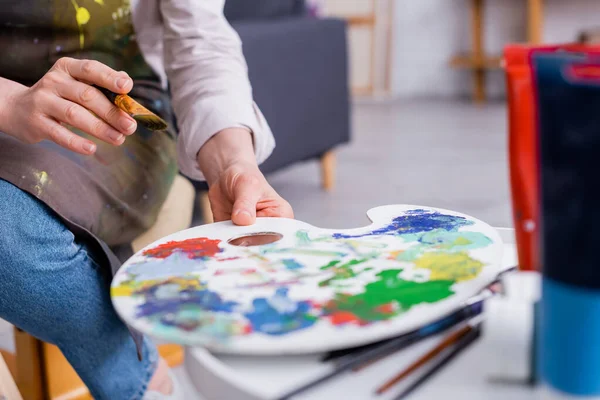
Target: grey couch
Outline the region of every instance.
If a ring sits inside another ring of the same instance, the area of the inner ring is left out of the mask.
[[[266,174],[300,161],[320,158],[335,147],[350,140],[350,112],[347,65],[346,22],[336,19],[318,19],[307,15],[303,0],[227,0],[225,4],[225,15],[241,37],[255,99],[272,128],[276,142],[276,149],[272,155],[260,168]],[[197,190],[206,190],[206,184],[196,183]]]

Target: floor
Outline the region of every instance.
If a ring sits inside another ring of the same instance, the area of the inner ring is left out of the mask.
[[[507,227],[511,225],[506,146],[506,124],[505,107],[499,103],[477,107],[465,102],[439,101],[399,102],[392,104],[363,104],[355,106],[352,144],[339,148],[336,187],[330,194],[320,190],[318,163],[310,162],[297,165],[268,177],[273,185],[294,207],[296,218],[325,228],[348,228],[362,226],[367,223],[365,212],[375,206],[397,203],[433,206],[463,212],[483,220],[493,225]]]
[[[511,227],[506,146],[506,109],[501,103],[475,107],[469,103],[450,101],[412,101],[386,104],[363,103],[354,106],[352,143],[337,150],[337,177],[335,190],[327,193],[320,188],[318,163],[308,161],[267,177],[278,192],[292,204],[297,219],[325,228],[350,228],[367,225],[366,211],[375,206],[397,203],[433,206],[463,212],[496,226]],[[12,328],[0,319],[0,348],[13,350]],[[189,378],[183,369],[178,368],[176,374],[184,385],[187,399],[196,398]]]

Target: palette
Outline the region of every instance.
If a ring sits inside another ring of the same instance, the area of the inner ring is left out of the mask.
[[[201,226],[176,233],[146,247],[125,263],[113,280],[111,294],[116,311],[131,326],[148,335],[174,343],[203,346],[217,352],[262,355],[298,354],[327,351],[361,345],[401,334],[423,326],[454,310],[495,279],[501,269],[502,243],[495,229],[476,219],[453,211],[416,206],[392,205],[372,209],[367,213],[373,225],[347,230],[322,229],[291,219],[259,218],[254,226],[241,227],[225,222]]]

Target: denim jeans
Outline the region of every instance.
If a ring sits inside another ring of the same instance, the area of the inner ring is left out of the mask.
[[[108,272],[98,266],[88,253],[84,243],[79,243],[72,234],[51,209],[31,195],[0,179],[0,317],[38,338],[58,346],[97,400],[141,399],[156,367],[158,357],[156,349],[150,342],[145,341],[142,349],[143,361],[138,360],[135,344],[127,328],[117,316],[110,301],[109,290],[110,277]]]

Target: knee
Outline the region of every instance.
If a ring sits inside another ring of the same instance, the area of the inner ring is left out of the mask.
[[[90,302],[95,305],[107,300],[97,298],[105,295],[107,285],[83,246],[75,242],[74,236],[53,212],[42,203],[11,185],[0,179],[0,316],[34,335],[42,337],[49,335],[60,325],[63,332],[71,328],[81,330],[82,317],[78,314],[89,312]]]

